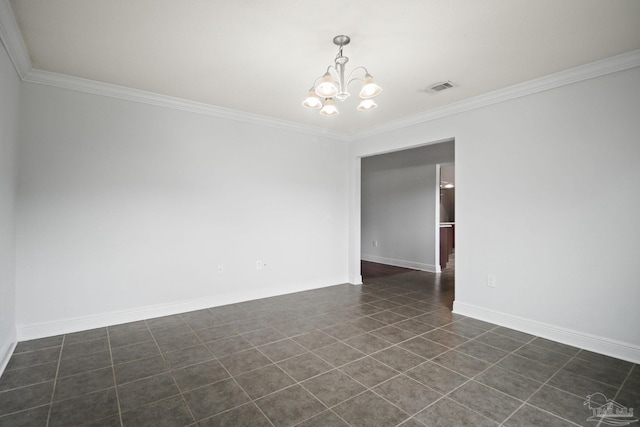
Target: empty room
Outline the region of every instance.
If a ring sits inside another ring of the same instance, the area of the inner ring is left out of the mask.
[[[455,0],[322,2],[194,1],[0,0],[0,426],[253,426],[405,426],[595,426],[637,424],[640,410],[640,113],[640,2],[636,0]]]

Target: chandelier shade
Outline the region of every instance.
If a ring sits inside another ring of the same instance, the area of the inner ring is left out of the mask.
[[[314,91],[309,91],[309,93],[302,103],[303,106],[310,109],[320,109],[322,106],[322,102],[320,98],[318,97]]]
[[[322,78],[320,82],[315,89],[315,93],[320,97],[327,98],[331,98],[337,95],[339,91],[339,89],[328,71]]]
[[[359,94],[360,98],[368,99],[373,98],[379,94],[382,90],[375,82],[371,75],[367,74],[363,81],[363,85]]]
[[[377,107],[377,105],[373,99],[361,99],[361,101],[357,108],[358,111],[364,111],[373,109]]]
[[[377,84],[366,68],[361,66],[354,68],[345,79],[345,69],[348,62],[349,58],[343,55],[343,47],[350,43],[350,38],[345,35],[339,35],[333,38],[333,43],[339,47],[339,51],[334,60],[334,65],[328,66],[326,72],[314,82],[307,96],[302,103],[305,108],[312,109],[320,109],[320,114],[325,115],[335,115],[339,113],[334,101],[335,98],[342,102],[351,96],[348,90],[349,84],[357,80],[363,82],[359,94],[361,101],[357,108],[358,111],[365,111],[373,109],[377,107],[377,103],[372,99],[377,96],[382,90]],[[355,77],[355,74],[360,72],[364,74],[361,78]]]
[[[321,111],[320,109],[320,114],[325,115],[335,115],[339,114],[339,112],[332,98],[326,98],[324,102]]]

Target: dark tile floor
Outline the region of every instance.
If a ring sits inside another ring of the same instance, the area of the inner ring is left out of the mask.
[[[454,277],[446,272],[440,275],[414,271],[367,279],[364,286],[343,285],[20,343],[0,380],[0,426],[288,426],[498,426],[596,426],[597,422],[586,421],[593,412],[583,404],[587,395],[598,392],[640,413],[640,368],[636,365],[451,313]]]

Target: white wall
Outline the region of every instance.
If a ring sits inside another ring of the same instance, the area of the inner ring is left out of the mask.
[[[359,140],[352,147],[352,171],[357,174],[358,157],[455,137],[456,185],[456,292],[455,311],[640,363],[640,283],[637,266],[640,255],[640,190],[640,142],[640,68],[636,67],[486,107]],[[486,284],[488,274],[496,274],[497,288],[488,288]],[[351,241],[360,242],[359,228],[353,226]],[[351,223],[357,223],[360,212],[351,212]],[[611,206],[616,206],[616,216],[612,219]],[[356,199],[360,196],[353,190],[350,197]]]
[[[233,302],[347,282],[347,147],[342,143],[302,134],[25,82],[18,158],[17,297],[18,336],[24,339]],[[257,260],[267,263],[267,268],[256,271]],[[225,266],[222,275],[217,270],[218,264]]]
[[[15,240],[14,236],[15,226],[14,212],[15,200],[15,151],[17,143],[18,111],[20,80],[3,45],[0,42],[0,375],[6,365],[16,339],[16,331],[15,306],[16,302],[15,287]]]
[[[434,272],[439,271],[439,254],[436,236],[439,222],[439,185],[437,163],[450,163],[454,161],[454,142],[444,143],[363,158],[361,169],[361,237],[362,259],[370,261]],[[378,246],[372,245],[375,240]]]

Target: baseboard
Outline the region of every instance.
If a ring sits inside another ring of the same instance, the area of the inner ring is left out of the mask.
[[[411,261],[394,259],[374,255],[364,254],[360,256],[362,260],[372,262],[406,268],[430,272],[437,273],[441,272],[440,266],[433,265]]]
[[[349,281],[350,284],[355,285],[362,285],[363,283],[363,279],[362,275],[351,275]]]
[[[453,313],[470,317],[513,329],[558,342],[620,359],[635,363],[640,363],[640,347],[627,343],[560,327],[487,309],[473,305],[453,301]]]
[[[236,292],[183,301],[175,303],[149,306],[115,312],[111,312],[82,317],[65,319],[48,322],[17,325],[17,341],[22,341],[42,338],[71,333],[120,324],[188,312],[258,299],[278,296],[315,289],[338,285],[347,283],[346,277],[324,282],[315,282],[302,286],[298,286],[294,289],[288,288],[267,291],[261,290],[253,290],[246,292]]]
[[[2,376],[16,347],[17,343],[15,339],[11,340],[0,348],[0,377]]]

